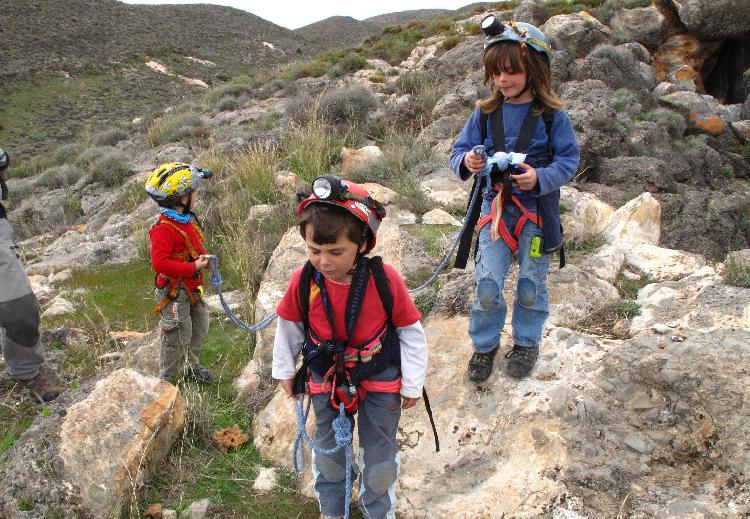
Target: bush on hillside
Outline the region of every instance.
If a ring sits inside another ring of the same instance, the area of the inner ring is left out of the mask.
[[[113,151],[113,148],[109,146],[93,146],[85,149],[78,155],[75,161],[76,166],[89,167],[103,156]]]
[[[118,186],[124,183],[132,173],[126,155],[122,152],[118,150],[112,150],[102,155],[91,164],[91,174],[90,178],[91,182],[99,182],[108,187]]]
[[[174,115],[163,118],[157,121],[150,126],[146,132],[146,136],[149,143],[152,147],[171,142],[177,142],[186,139],[206,139],[209,135],[207,124],[202,116],[197,113],[188,112]]]
[[[119,142],[128,138],[129,136],[124,130],[113,128],[97,133],[91,140],[92,144],[99,146],[114,146]]]
[[[63,188],[72,186],[82,177],[85,172],[82,168],[67,164],[63,164],[50,168],[39,174],[35,182],[35,187],[41,187],[50,190]]]
[[[329,90],[322,95],[319,105],[320,113],[324,120],[332,124],[341,125],[357,125],[366,121],[371,111],[376,107],[378,103],[375,97],[369,88],[360,85],[341,89]]]
[[[224,97],[217,103],[216,108],[218,112],[239,110],[240,106],[238,99],[231,97]]]
[[[76,142],[63,145],[55,149],[52,154],[52,162],[57,165],[69,163],[74,163],[80,154],[86,147],[84,144]]]

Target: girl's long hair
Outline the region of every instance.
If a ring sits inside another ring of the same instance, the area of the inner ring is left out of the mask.
[[[509,41],[492,45],[483,55],[484,71],[484,84],[490,88],[491,92],[490,97],[476,101],[476,105],[485,113],[492,113],[504,102],[504,97],[500,90],[494,83],[492,74],[498,74],[502,71],[509,73],[527,72],[527,80],[531,93],[542,103],[542,110],[559,110],[565,105],[554,91],[552,85],[552,77],[549,65],[543,55],[529,47],[523,53],[520,44]]]

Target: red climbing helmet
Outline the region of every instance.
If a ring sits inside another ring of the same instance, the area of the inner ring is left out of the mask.
[[[349,181],[345,181],[334,175],[326,174],[317,177],[312,184],[312,193],[300,202],[297,215],[301,216],[306,207],[312,203],[324,203],[338,206],[345,209],[367,225],[370,230],[365,254],[374,248],[376,241],[376,236],[380,223],[387,213],[382,204],[372,198],[369,193],[364,187]]]

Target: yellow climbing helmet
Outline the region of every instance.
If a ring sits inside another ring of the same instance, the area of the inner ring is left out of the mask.
[[[203,179],[211,178],[213,172],[183,163],[164,163],[157,167],[149,176],[145,184],[146,191],[161,207],[170,207],[180,200],[182,196],[188,195],[199,187]]]

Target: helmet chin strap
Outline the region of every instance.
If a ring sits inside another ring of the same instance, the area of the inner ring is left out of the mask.
[[[352,267],[348,272],[348,274],[353,275],[355,272],[360,260],[364,255],[362,251],[363,245],[367,245],[369,232],[368,227],[364,227],[363,231],[358,244],[357,245],[357,252],[355,258],[354,263]]]

